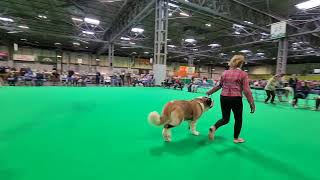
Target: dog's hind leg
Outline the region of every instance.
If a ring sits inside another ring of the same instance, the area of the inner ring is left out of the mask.
[[[175,127],[175,126],[168,124],[166,124],[163,129],[162,133],[163,137],[166,142],[170,142],[171,140],[171,128]]]
[[[165,141],[170,142],[171,140],[171,128],[178,126],[183,120],[183,114],[179,113],[179,110],[177,109],[173,111],[172,111],[170,115],[169,121],[164,125],[164,128],[162,134]]]
[[[196,121],[190,121],[189,124],[190,130],[193,135],[197,136],[201,135],[199,134],[201,133],[196,130]]]

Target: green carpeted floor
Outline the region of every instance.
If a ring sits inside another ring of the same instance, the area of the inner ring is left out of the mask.
[[[198,126],[201,136],[195,137],[189,134],[185,124],[173,130],[173,143],[163,143],[161,135],[161,128],[152,127],[148,124],[146,119],[149,112],[154,110],[161,111],[163,105],[167,102],[174,99],[190,99],[200,95],[179,91],[156,88],[97,88],[93,87],[83,88],[61,87],[0,87],[0,180],[104,180],[108,179],[123,180],[137,179],[142,180],[179,179],[188,180],[203,179],[226,180],[230,179],[239,180],[257,179],[262,180],[313,180],[320,179],[319,169],[320,157],[320,113],[308,110],[299,109],[295,110],[289,106],[277,105],[276,106],[257,103],[257,111],[254,115],[250,114],[247,102],[245,106],[244,121],[242,136],[248,141],[244,144],[238,145],[232,144],[233,128],[233,122],[218,131],[215,142],[207,142],[207,131],[210,125],[220,118],[219,94],[213,96],[216,102],[215,107],[204,115],[199,122]]]

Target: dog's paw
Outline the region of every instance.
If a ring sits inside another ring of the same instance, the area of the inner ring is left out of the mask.
[[[191,133],[194,135],[197,136],[201,135],[200,134],[200,132],[196,131],[195,131]]]

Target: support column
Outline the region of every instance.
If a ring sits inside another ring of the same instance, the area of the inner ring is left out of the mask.
[[[7,65],[12,68],[14,67],[14,61],[13,57],[14,51],[14,44],[13,43],[9,43],[8,46],[8,61]]]
[[[155,13],[155,29],[154,50],[154,60],[153,69],[155,81],[155,85],[161,85],[161,83],[165,80],[166,76],[167,51],[167,45],[168,23],[168,0],[156,0]]]
[[[288,51],[288,42],[287,38],[283,38],[279,40],[278,53],[277,63],[276,70],[276,74],[286,74],[287,59]]]
[[[193,67],[194,65],[194,56],[193,55],[189,55],[188,58],[188,65],[189,67]]]
[[[114,44],[112,43],[110,43],[108,49],[108,54],[109,68],[109,73],[113,73],[113,67],[114,53]]]

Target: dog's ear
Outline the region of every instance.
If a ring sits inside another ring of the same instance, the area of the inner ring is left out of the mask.
[[[206,97],[205,102],[207,106],[211,108],[212,106],[213,108],[213,100],[210,98]]]

